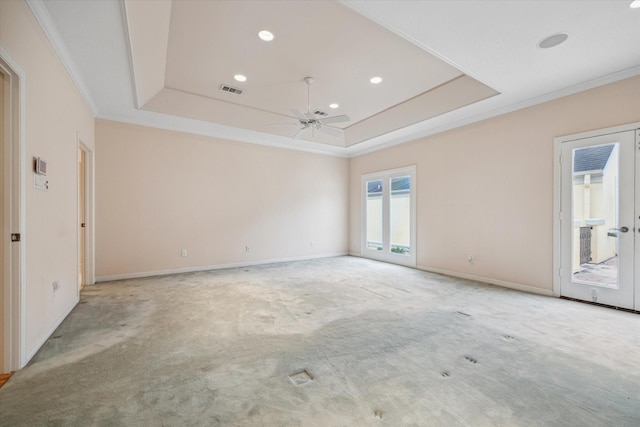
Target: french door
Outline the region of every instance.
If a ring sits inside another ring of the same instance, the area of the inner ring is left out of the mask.
[[[640,242],[640,204],[640,186],[636,177],[636,171],[640,162],[638,130],[625,130],[606,134],[564,141],[560,145],[561,210],[560,215],[560,295],[628,309],[640,310],[640,295],[637,277],[639,260],[636,242]]]
[[[391,170],[365,175],[361,177],[362,207],[362,235],[361,252],[363,256],[384,261],[415,267],[416,263],[415,226],[415,212],[416,208],[415,191],[415,166]]]

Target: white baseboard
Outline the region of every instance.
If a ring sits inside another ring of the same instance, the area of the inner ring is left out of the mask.
[[[316,259],[344,256],[349,254],[346,252],[299,257],[274,259],[246,262],[213,265],[172,269],[146,272],[130,273],[100,276],[96,277],[95,283],[102,282],[140,278],[175,274],[232,268],[252,266],[269,264]]]
[[[423,266],[417,266],[417,268],[421,270],[445,275],[458,278],[465,279],[512,289],[546,296],[554,296],[553,290],[543,289],[527,285],[509,282],[496,279],[456,272]]]
[[[76,298],[73,302],[67,309],[63,311],[62,315],[58,318],[54,324],[40,339],[32,349],[27,352],[26,360],[23,366],[24,368],[46,342],[60,325],[67,317],[80,301]]]

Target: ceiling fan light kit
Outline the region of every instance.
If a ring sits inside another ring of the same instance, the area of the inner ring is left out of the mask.
[[[312,133],[311,137],[315,137],[315,130],[322,132],[335,137],[342,136],[343,132],[341,129],[329,126],[327,124],[346,122],[350,120],[350,119],[347,115],[327,116],[327,114],[319,110],[314,112],[311,111],[310,92],[310,86],[315,81],[313,77],[308,76],[303,79],[307,85],[307,112],[305,113],[298,109],[293,109],[291,110],[298,120],[298,123],[294,124],[300,127],[293,137],[296,140],[301,134],[311,128]],[[336,104],[331,104],[336,106],[330,108],[337,108]]]

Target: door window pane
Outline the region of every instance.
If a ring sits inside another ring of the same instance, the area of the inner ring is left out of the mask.
[[[404,176],[391,178],[390,183],[390,251],[396,254],[409,255],[411,252],[411,191],[411,183],[410,176]]]
[[[572,188],[573,234],[573,249],[572,282],[583,284],[618,288],[618,275],[619,225],[618,220],[619,148],[617,143],[573,150],[573,184]]]
[[[366,241],[367,249],[374,250],[382,250],[383,246],[383,181],[381,180],[367,181],[366,214]]]

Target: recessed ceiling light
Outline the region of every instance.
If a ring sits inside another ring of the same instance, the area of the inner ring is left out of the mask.
[[[274,34],[267,30],[260,30],[258,34],[259,38],[264,41],[272,41],[274,38]]]
[[[247,79],[247,77],[241,74],[236,74],[234,77],[235,80],[241,82],[245,82]]]
[[[373,84],[378,84],[382,82],[382,78],[380,77],[374,77],[370,79],[370,82]]]
[[[330,108],[335,109],[339,107],[339,104],[335,103],[333,103],[329,105]]]
[[[545,38],[538,43],[538,47],[544,49],[551,48],[557,46],[562,43],[568,39],[568,35],[565,33],[558,33],[549,36]]]
[[[629,6],[631,8],[640,8],[640,0],[635,0],[631,2]]]

